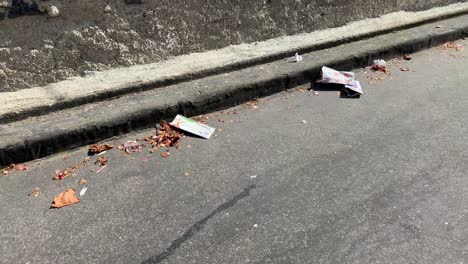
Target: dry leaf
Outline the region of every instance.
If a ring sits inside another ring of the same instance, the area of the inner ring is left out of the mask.
[[[61,208],[65,206],[71,205],[79,202],[81,200],[75,196],[75,190],[69,188],[64,192],[55,197],[51,205],[52,208]]]
[[[104,166],[107,165],[108,161],[106,157],[101,157],[97,159],[94,163],[95,164],[100,164],[100,166]]]
[[[87,180],[83,179],[82,178],[79,182],[79,185],[83,185],[87,184]]]
[[[7,169],[6,169],[2,171],[2,175],[6,176],[7,175],[9,174],[9,170]]]
[[[401,67],[400,70],[403,71],[409,71],[410,69],[406,67]]]
[[[16,166],[15,164],[15,169],[18,171],[24,171],[29,169],[29,164],[17,164]]]
[[[161,123],[159,129],[157,130],[155,135],[145,137],[144,140],[152,145],[153,148],[155,149],[163,147],[177,147],[183,135],[182,133],[174,128],[173,128],[167,123]]]
[[[62,180],[67,177],[73,174],[80,169],[85,166],[86,166],[88,161],[90,160],[89,157],[87,157],[81,162],[66,168],[63,170],[58,169],[55,171],[55,175],[53,178],[53,180]]]
[[[96,144],[92,144],[89,149],[89,153],[94,154],[98,154],[102,152],[106,151],[113,148],[113,146],[109,144],[100,145]]]
[[[408,54],[407,54],[403,56],[403,59],[406,60],[411,60],[412,58],[412,56]]]
[[[163,152],[165,153],[161,153],[161,156],[164,158],[166,158],[170,156],[170,152]]]

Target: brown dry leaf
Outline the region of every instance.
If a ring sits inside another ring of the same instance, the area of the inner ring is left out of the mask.
[[[95,164],[100,164],[100,166],[104,166],[107,165],[108,161],[106,157],[101,157],[97,159],[94,163]]]
[[[28,196],[32,196],[37,197],[40,195],[40,189],[39,187],[35,187],[32,191],[32,192],[28,194]]]
[[[165,153],[161,153],[161,156],[164,158],[166,158],[170,156],[170,152],[163,152]]]
[[[403,59],[406,60],[411,60],[412,58],[413,57],[409,54],[407,54],[403,56]]]
[[[79,202],[81,200],[75,196],[75,190],[69,188],[64,192],[55,197],[51,205],[52,208],[61,208],[65,206],[71,205]]]
[[[89,153],[96,154],[98,154],[104,151],[106,151],[113,148],[113,146],[109,144],[100,145],[96,144],[92,144],[89,149]]]
[[[145,137],[144,140],[149,143],[151,144],[153,149],[157,149],[163,147],[177,147],[183,135],[181,132],[172,127],[167,123],[161,123],[159,129],[157,130],[155,135]]]
[[[15,164],[15,169],[18,171],[24,171],[29,169],[29,164],[17,164],[16,166]]]

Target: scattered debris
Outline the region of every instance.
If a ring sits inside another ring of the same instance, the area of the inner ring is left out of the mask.
[[[377,59],[379,60],[374,60],[373,65],[372,63],[371,69],[374,71],[379,71],[385,73],[387,73],[388,72],[387,65],[386,61],[381,59]]]
[[[257,177],[257,175],[254,175],[250,176],[250,179],[253,179]]]
[[[226,120],[220,119],[218,119],[219,122],[224,123],[225,121]]]
[[[300,121],[304,124],[307,124],[307,121],[305,120]]]
[[[453,41],[450,41],[445,43],[440,46],[439,45],[440,49],[444,50],[451,49],[455,49],[457,51],[463,51],[465,47],[463,44],[457,44],[457,43]]]
[[[81,162],[74,165],[70,166],[63,170],[58,169],[55,171],[55,175],[53,178],[53,180],[62,180],[70,175],[74,174],[77,171],[83,167],[87,166],[87,162],[90,160],[89,157],[87,157]]]
[[[96,172],[96,173],[100,173],[101,171],[107,167],[108,162],[107,158],[103,157],[101,157],[97,159],[94,163],[95,164],[99,164],[101,166]]]
[[[64,192],[55,197],[51,205],[52,208],[61,208],[65,206],[71,205],[79,202],[81,200],[75,196],[75,190],[70,188]]]
[[[258,107],[259,101],[260,100],[257,99],[244,103],[244,105],[251,107],[255,109],[256,109],[260,108]]]
[[[166,151],[168,152],[161,153],[161,157],[166,158],[170,156],[171,155],[170,152]]]
[[[400,70],[403,71],[409,71],[411,70],[407,67],[401,67]]]
[[[206,139],[209,139],[214,132],[215,128],[202,124],[192,119],[185,117],[181,115],[177,115],[175,119],[170,123],[173,126],[177,128],[191,133],[197,135]]]
[[[189,172],[185,172],[184,175],[184,176],[188,177],[190,175]]]
[[[411,58],[413,57],[409,54],[407,54],[403,56],[403,59],[408,61],[409,60],[413,59]]]
[[[253,227],[256,228],[258,227],[258,224],[254,224]]]
[[[123,146],[122,148],[125,152],[129,154],[133,152],[141,152],[142,145],[140,144],[136,141],[127,141]]]
[[[197,115],[199,116],[192,117],[192,119],[198,122],[205,124],[207,124],[207,120],[208,120],[211,118],[207,115]]]
[[[32,191],[32,192],[28,194],[28,196],[32,196],[37,197],[40,195],[40,189],[39,187],[35,187]]]
[[[170,126],[169,124],[164,122],[160,124],[158,130],[157,130],[155,135],[145,137],[144,140],[150,144],[152,145],[152,149],[149,151],[151,152],[162,147],[168,147],[166,148],[175,147],[173,146],[178,147],[179,142],[183,135],[178,131]]]
[[[296,63],[297,62],[301,62],[303,59],[303,57],[296,52],[295,55],[294,59]]]
[[[100,164],[100,166],[104,166],[107,165],[108,161],[106,157],[101,157],[97,159],[94,163],[95,164]]]
[[[96,154],[100,154],[100,153],[108,150],[113,148],[113,146],[109,144],[100,145],[96,144],[92,144],[89,149],[89,153],[93,155]]]
[[[436,28],[442,28],[444,26],[438,25],[437,24]]]
[[[87,193],[88,187],[89,186],[84,186],[80,192],[79,194],[81,198],[83,195],[85,195],[86,191]]]
[[[319,92],[314,89],[314,85],[312,81],[310,84],[310,86],[308,90],[313,93],[314,96],[318,96],[319,94]]]
[[[2,171],[2,175],[6,176],[7,175],[10,173],[9,169],[5,169]]]

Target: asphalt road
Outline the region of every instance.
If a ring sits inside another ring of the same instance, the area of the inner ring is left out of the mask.
[[[468,70],[468,52],[435,48],[413,55],[412,61],[392,61],[391,74],[380,80],[366,81],[365,69],[356,70],[358,78],[363,81],[365,95],[360,99],[344,99],[337,96],[336,91],[320,91],[318,97],[305,90],[296,90],[260,100],[257,109],[247,105],[211,114],[208,123],[219,129],[210,141],[188,136],[183,138],[180,150],[172,149],[170,157],[164,159],[159,154],[146,151],[129,155],[114,149],[104,154],[109,160],[109,166],[97,175],[94,164],[59,183],[51,180],[56,169],[62,169],[86,157],[87,147],[33,162],[29,171],[12,173],[0,179],[0,263],[262,263],[468,263]],[[76,188],[81,178],[88,180],[89,189],[79,203],[59,209],[48,209],[53,197],[68,187]],[[153,133],[148,130],[109,140],[114,145]],[[38,186],[42,192],[37,198],[27,194]],[[410,71],[400,71],[399,67],[408,67]]]

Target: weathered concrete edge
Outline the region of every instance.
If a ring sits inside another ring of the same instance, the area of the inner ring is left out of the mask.
[[[2,149],[0,149],[0,165],[23,162],[57,153],[69,149],[91,143],[134,130],[154,125],[154,120],[171,118],[180,112],[190,116],[204,113],[218,109],[225,108],[256,98],[270,95],[313,80],[319,76],[321,66],[325,64],[336,68],[345,69],[367,65],[375,57],[386,57],[403,52],[412,52],[434,46],[449,40],[453,40],[468,36],[468,23],[440,33],[432,32],[414,39],[408,39],[390,47],[385,45],[368,50],[361,51],[358,55],[341,59],[333,59],[328,61],[309,64],[307,68],[286,74],[279,73],[274,76],[256,83],[252,83],[246,79],[244,84],[232,87],[228,84],[220,90],[209,94],[194,96],[166,105],[156,105],[109,120],[103,120],[102,124],[91,123],[71,130],[63,129],[58,123],[56,133],[42,135],[33,139],[20,139],[16,138],[10,142],[2,142]],[[42,146],[48,146],[47,151],[41,150]],[[20,130],[21,127],[14,127]]]
[[[269,40],[255,44],[246,44],[224,48],[220,50],[183,56],[161,63],[143,65],[97,73],[93,76],[68,80],[43,87],[37,87],[9,93],[2,93],[0,100],[0,123],[6,123],[30,117],[44,114],[135,92],[144,91],[195,79],[265,63],[289,56],[296,51],[303,53],[326,48],[390,32],[395,30],[409,28],[422,24],[468,13],[468,3],[459,3],[452,5],[419,12],[399,12],[390,14],[377,18],[353,22],[343,27]],[[176,68],[170,68],[180,63],[192,65],[184,70],[175,71]],[[133,72],[133,77],[126,79],[118,76],[124,76],[128,72]],[[205,57],[218,59],[203,61]],[[157,71],[168,67],[168,71]],[[82,87],[88,87],[87,91]]]

